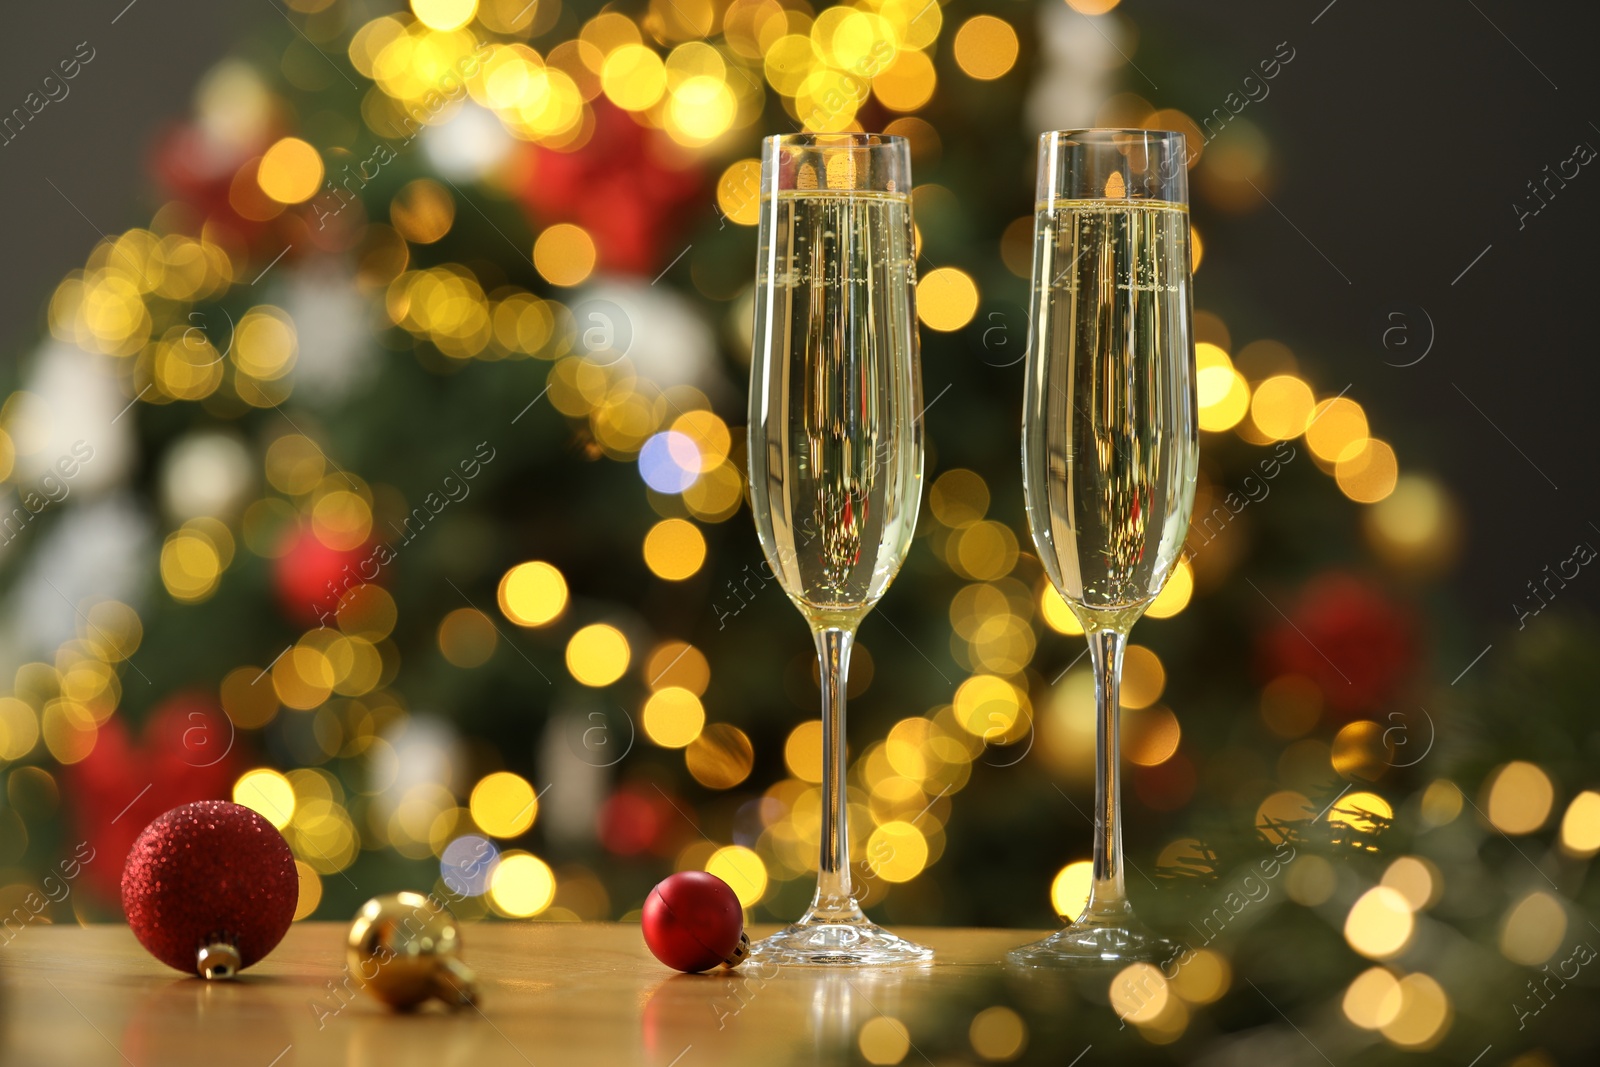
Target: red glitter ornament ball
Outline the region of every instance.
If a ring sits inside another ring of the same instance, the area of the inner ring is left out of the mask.
[[[734,891],[718,877],[702,871],[681,871],[666,878],[653,889],[642,908],[641,930],[648,947],[658,960],[670,967],[685,972],[702,972],[719,964],[735,967],[748,955],[749,939],[744,933],[742,907]]]
[[[214,944],[232,946],[239,956],[236,966],[220,974],[256,963],[275,947],[291,924],[298,900],[298,876],[292,853],[279,831],[257,811],[226,801],[208,800],[177,807],[151,822],[134,843],[125,864],[122,882],[122,906],[135,936],[154,957],[180,971],[202,974],[197,955],[201,949]]]

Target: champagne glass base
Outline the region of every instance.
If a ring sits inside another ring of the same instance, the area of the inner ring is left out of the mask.
[[[874,966],[921,963],[932,959],[933,951],[889,932],[869,921],[857,908],[853,915],[823,917],[813,914],[756,943],[751,950],[752,959],[784,965],[848,966]]]
[[[1046,938],[1010,951],[1005,958],[1011,966],[1031,968],[1058,968],[1089,967],[1102,964],[1139,962],[1162,963],[1172,959],[1182,951],[1181,946],[1154,933],[1136,921],[1113,924],[1077,923]]]

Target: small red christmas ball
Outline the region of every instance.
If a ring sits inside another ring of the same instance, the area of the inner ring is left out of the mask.
[[[643,907],[641,925],[646,944],[660,962],[682,972],[700,972],[721,964],[734,968],[748,955],[749,939],[743,932],[743,909],[734,891],[722,880],[704,871],[684,871],[671,875],[652,890]]]
[[[262,959],[278,944],[292,922],[298,899],[298,875],[290,847],[272,823],[251,809],[225,801],[207,800],[180,806],[153,820],[134,842],[123,871],[122,906],[135,936],[152,955],[175,969],[208,977],[225,977]]]

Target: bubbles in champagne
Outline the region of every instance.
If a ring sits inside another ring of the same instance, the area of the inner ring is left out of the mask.
[[[763,547],[781,585],[814,625],[854,624],[883,594],[909,549],[919,501],[922,458],[919,381],[913,307],[914,273],[909,199],[903,195],[806,191],[782,194],[762,209],[771,213],[758,260],[755,356],[750,423],[752,505]]]
[[[1180,552],[1192,507],[1198,451],[1189,283],[1188,213],[1181,205],[1147,201],[1057,201],[1038,212],[1032,325],[1024,415],[1024,477],[1030,525],[1047,572],[1065,599],[1098,626],[1129,626],[1161,590]]]

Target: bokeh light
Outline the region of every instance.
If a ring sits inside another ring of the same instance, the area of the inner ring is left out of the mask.
[[[257,174],[257,180],[263,192],[274,200],[284,204],[302,203],[316,194],[323,182],[324,168],[323,162],[316,149],[303,140],[293,137],[284,137],[272,145],[262,157]]]
[[[1399,891],[1414,911],[1421,911],[1431,906],[1443,892],[1443,878],[1436,865],[1423,857],[1413,856],[1402,856],[1395,860],[1385,871],[1381,884],[1393,887]]]
[[[1399,1006],[1394,1018],[1380,1025],[1382,1035],[1395,1045],[1409,1049],[1427,1049],[1438,1043],[1448,1030],[1453,1014],[1448,996],[1436,980],[1424,973],[1414,973],[1401,978],[1398,983]]]
[[[1507,911],[1500,930],[1499,945],[1501,953],[1512,962],[1527,967],[1538,967],[1550,960],[1561,946],[1566,936],[1568,921],[1566,910],[1562,902],[1548,892],[1536,890],[1526,894]]]
[[[1482,806],[1490,823],[1501,832],[1510,835],[1530,834],[1544,825],[1550,816],[1554,801],[1554,787],[1548,775],[1540,767],[1525,761],[1511,761],[1492,772],[1486,783],[1486,801]]]
[[[490,878],[490,899],[496,910],[509,917],[518,918],[532,917],[546,910],[554,900],[556,889],[554,873],[544,861],[533,855],[523,852],[507,852],[501,857]]]
[[[288,826],[294,814],[296,799],[292,786],[282,773],[268,768],[258,768],[244,773],[234,784],[232,795],[233,802],[256,811],[281,830]]]
[[[488,838],[475,834],[466,834],[450,842],[439,856],[441,879],[448,890],[460,896],[480,896],[488,891],[494,870],[499,861],[499,851]]]
[[[1251,401],[1250,385],[1235,368],[1226,351],[1217,345],[1207,342],[1196,343],[1196,385],[1199,425],[1202,430],[1219,432],[1234,428],[1249,410]]]
[[[0,759],[19,760],[27,756],[36,746],[40,735],[40,725],[38,717],[33,708],[25,702],[14,697],[0,697]]]
[[[1391,958],[1401,953],[1409,944],[1414,928],[1413,914],[1408,901],[1397,889],[1380,885],[1367,890],[1350,909],[1345,922],[1344,932],[1347,941],[1354,950],[1367,957],[1381,960]]]
[[[540,627],[548,624],[560,616],[567,604],[568,592],[566,581],[560,571],[553,565],[542,561],[528,561],[517,565],[508,570],[500,581],[497,596],[502,613],[515,624],[526,627]]]
[[[1286,839],[1286,831],[1276,824],[1283,823],[1293,823],[1305,819],[1315,811],[1304,794],[1295,790],[1279,790],[1264,798],[1257,807],[1255,824],[1270,843],[1277,843]]]
[[[1165,670],[1157,654],[1143,645],[1128,645],[1124,653],[1122,681],[1119,691],[1119,703],[1121,707],[1133,709],[1147,708],[1160,698],[1164,690],[1166,679]]]
[[[1331,898],[1337,886],[1337,875],[1332,863],[1322,856],[1306,855],[1296,859],[1286,878],[1286,888],[1291,899],[1304,907],[1317,907]]]
[[[627,44],[613,50],[606,58],[601,74],[601,83],[606,96],[619,107],[629,111],[642,111],[654,105],[667,90],[667,72],[664,62],[654,50],[642,44]]]
[[[1330,806],[1326,816],[1330,824],[1340,824],[1364,833],[1375,833],[1387,824],[1393,817],[1392,807],[1386,800],[1374,793],[1362,791],[1353,791],[1346,794]]]
[[[642,729],[652,742],[664,748],[684,748],[699,736],[705,723],[705,710],[695,693],[674,686],[657,689],[646,701],[642,713]]]
[[[758,159],[748,158],[731,163],[722,173],[717,184],[717,202],[724,216],[730,221],[742,226],[754,226],[759,221],[761,205],[760,194],[760,163]]]
[[[498,634],[491,619],[475,608],[468,607],[455,610],[446,615],[439,625],[437,639],[440,650],[446,660],[457,667],[474,668],[483,665],[491,658],[498,644]]]
[[[1173,989],[1188,1003],[1200,1005],[1214,1002],[1227,992],[1231,979],[1231,969],[1226,958],[1218,952],[1208,949],[1200,949],[1181,964],[1173,980]]]
[[[1332,742],[1330,760],[1335,770],[1342,776],[1355,780],[1374,781],[1385,772],[1393,758],[1384,740],[1385,728],[1373,720],[1359,719],[1340,728]]]
[[[1067,635],[1082,635],[1084,631],[1081,623],[1053,585],[1047,583],[1042,588],[1040,597],[1041,615],[1048,626],[1059,633]]]
[[[969,1042],[979,1057],[988,1062],[1011,1062],[1022,1054],[1027,1044],[1027,1027],[1021,1016],[1015,1011],[1003,1005],[996,1005],[978,1012],[968,1029]]]
[[[1256,386],[1250,408],[1251,419],[1258,431],[1269,440],[1288,440],[1298,437],[1304,432],[1315,405],[1315,397],[1309,385],[1293,375],[1278,375],[1267,379]]]
[[[597,255],[595,243],[587,231],[575,224],[559,223],[546,228],[536,240],[533,251],[534,264],[540,275],[553,285],[567,287],[579,285],[588,278],[595,266]]]
[[[538,799],[529,781],[516,774],[502,771],[488,774],[473,787],[468,806],[475,824],[487,834],[500,838],[510,838],[518,836],[532,826],[537,816]]]
[[[298,353],[298,338],[292,319],[279,308],[264,305],[255,307],[241,317],[235,329],[230,357],[239,371],[260,382],[275,381],[285,376],[296,364]],[[317,464],[325,463],[325,456],[315,443],[298,435],[291,435],[278,441],[289,441],[302,458],[299,467],[302,477],[293,483],[296,487],[284,491],[305,492],[314,487],[306,482],[312,463],[304,458],[305,451],[315,452]],[[269,478],[272,461],[269,455]],[[320,467],[315,477],[320,480]]]
[[[703,474],[713,471],[726,462],[732,446],[731,431],[722,419],[709,410],[700,409],[684,412],[674,419],[669,430],[681,434],[693,442],[697,456],[696,472]]]
[[[697,573],[705,561],[707,549],[704,537],[694,524],[681,519],[670,518],[661,521],[651,528],[644,539],[643,550],[644,559],[651,572],[660,578],[671,581],[682,581]]]
[[[922,51],[900,51],[890,65],[872,77],[872,92],[888,110],[900,112],[911,112],[919,110],[931,100],[937,86],[937,78],[932,61]]]
[[[1345,397],[1336,397],[1319,402],[1314,409],[1305,431],[1305,438],[1308,446],[1316,457],[1328,463],[1336,463],[1350,450],[1358,446],[1368,438],[1368,423],[1365,413],[1359,404]]]
[[[1052,907],[1058,915],[1067,920],[1074,920],[1082,913],[1088,902],[1093,882],[1093,861],[1081,860],[1066,864],[1054,877],[1050,889]]]
[[[1463,809],[1465,798],[1459,787],[1447,779],[1439,779],[1429,784],[1422,794],[1421,815],[1424,824],[1430,827],[1444,826],[1458,817]]]
[[[299,859],[295,863],[298,882],[298,893],[293,920],[299,921],[312,915],[321,902],[323,891],[320,877],[314,868]]]
[[[685,433],[669,430],[654,435],[645,442],[639,453],[638,462],[641,477],[650,488],[660,493],[671,494],[682,493],[696,483],[702,464],[700,452],[694,441]]]
[[[429,179],[416,179],[399,188],[390,203],[390,218],[395,230],[406,240],[415,244],[431,244],[441,240],[449,231],[455,218],[455,205],[450,193],[442,185]]]
[[[566,650],[566,666],[575,679],[587,686],[604,687],[616,681],[626,671],[631,655],[628,641],[618,629],[606,624],[590,624],[577,631],[569,641]]]
[[[1376,552],[1388,562],[1416,574],[1431,574],[1448,569],[1455,561],[1460,540],[1460,517],[1450,494],[1437,480],[1426,475],[1406,474],[1398,477],[1390,494],[1363,512],[1363,526],[1368,540]]]
[[[909,1032],[903,1023],[891,1016],[879,1014],[868,1019],[862,1026],[857,1036],[857,1046],[864,1060],[871,1065],[892,1065],[902,1063],[911,1048]]]
[[[988,15],[977,15],[967,20],[956,33],[952,47],[957,65],[969,76],[978,80],[992,80],[1002,76],[1012,69],[1018,56],[1019,44],[1016,32],[1006,20]]]
[[[717,848],[706,862],[704,869],[727,883],[734,891],[742,906],[750,908],[760,901],[768,886],[768,875],[763,861],[752,849],[739,845],[729,845]]]
[[[976,283],[966,272],[954,267],[944,267],[931,270],[918,281],[916,293],[917,314],[922,323],[931,329],[942,332],[951,332],[966,326],[976,314],[980,295]]]
[[[754,761],[754,750],[748,736],[741,730],[729,724],[717,723],[706,727],[685,749],[685,765],[697,782],[710,789],[723,790],[730,789],[744,781],[750,774]]]
[[[186,528],[169,535],[162,547],[160,558],[160,572],[163,585],[174,600],[186,603],[195,603],[209,598],[215,591],[220,580],[223,565],[216,547],[209,538],[198,532]]]
[[[1575,795],[1562,820],[1560,835],[1561,845],[1568,854],[1579,857],[1589,857],[1600,851],[1600,792],[1587,790]]]
[[[697,696],[703,696],[710,682],[710,668],[704,653],[686,642],[669,639],[656,646],[647,656],[644,667],[644,678],[651,691],[666,687],[682,688]]]
[[[1354,979],[1346,989],[1342,1002],[1342,1010],[1351,1023],[1366,1030],[1377,1030],[1393,1021],[1398,1016],[1401,1005],[1401,994],[1399,984],[1394,974],[1385,967],[1377,966],[1368,969]]]
[[[1143,1024],[1155,1021],[1166,1007],[1171,996],[1170,986],[1160,969],[1150,963],[1136,962],[1125,967],[1111,980],[1109,988],[1110,1005],[1118,1016],[1128,1022]]]
[[[822,743],[822,725],[820,720],[809,720],[800,724],[793,729],[785,742],[784,755],[785,764],[791,775],[804,782],[820,783],[822,779],[823,752]]]
[[[1170,618],[1180,613],[1188,604],[1194,593],[1194,572],[1192,566],[1187,559],[1180,559],[1173,569],[1167,581],[1158,595],[1146,610],[1146,616],[1152,618]]]
[[[916,877],[926,867],[929,856],[928,842],[920,830],[910,822],[896,820],[882,823],[872,831],[868,841],[865,858],[868,869],[875,875],[891,883],[907,882]]]
[[[983,519],[990,504],[990,491],[981,476],[966,468],[953,468],[944,472],[934,481],[929,494],[929,507],[938,521],[952,528],[965,528]]]
[[[461,28],[471,21],[478,9],[478,0],[411,0],[411,6],[419,21],[430,29],[441,31],[451,31]]]
[[[1393,492],[1398,480],[1398,464],[1393,448],[1385,442],[1374,438],[1368,438],[1359,444],[1347,447],[1336,462],[1335,475],[1338,487],[1348,498],[1359,503],[1370,504],[1383,500]]]

